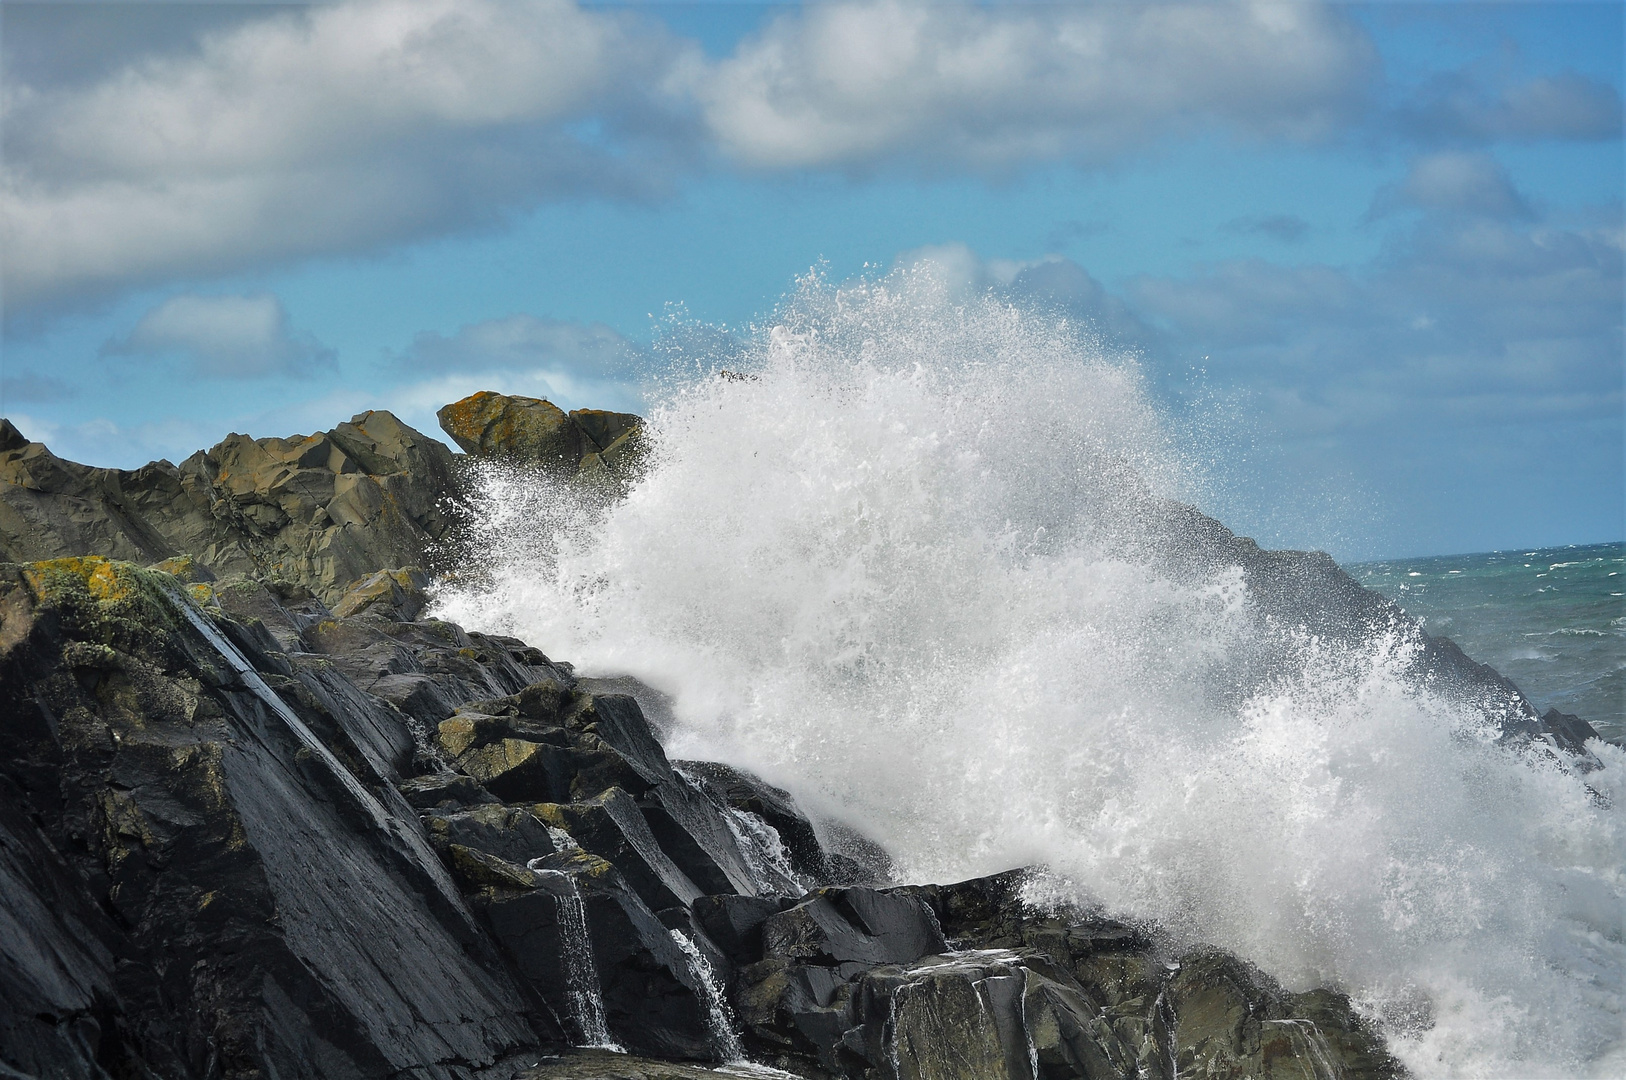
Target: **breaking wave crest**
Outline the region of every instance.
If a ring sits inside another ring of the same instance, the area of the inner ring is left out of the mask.
[[[480,498],[481,575],[441,595],[441,612],[468,626],[517,634],[591,673],[631,673],[674,696],[673,756],[727,760],[793,791],[814,814],[846,821],[884,843],[908,879],[946,880],[1043,863],[1050,898],[1093,905],[1243,954],[1293,988],[1338,985],[1383,1024],[1394,1050],[1420,1076],[1624,1075],[1622,809],[1626,753],[1593,743],[1604,767],[1581,776],[1555,758],[1496,742],[1485,717],[1407,677],[1416,635],[1404,627],[1380,628],[1358,642],[1329,642],[1264,624],[1240,569],[1192,570],[1153,508],[1160,497],[1191,498],[1193,481],[1130,360],[1111,356],[1080,329],[982,297],[956,297],[927,271],[911,271],[845,290],[810,279],[751,346],[740,378],[699,377],[670,389],[648,417],[648,469],[624,500],[601,504],[526,476],[491,470]]]

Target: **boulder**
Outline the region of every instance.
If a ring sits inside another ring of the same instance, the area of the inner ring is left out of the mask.
[[[545,821],[564,830],[586,851],[615,865],[633,890],[655,911],[687,906],[702,894],[701,889],[673,862],[655,839],[633,799],[621,788],[611,788],[586,802],[567,805],[539,805],[536,810]]]
[[[915,897],[905,894],[890,894],[864,888],[832,889],[819,889],[795,906],[767,918],[761,928],[764,955],[848,970],[883,964],[906,964],[948,947],[930,909]]]
[[[470,456],[510,460],[569,475],[577,470],[584,452],[585,435],[564,411],[546,400],[482,391],[443,407],[436,415],[443,430]]]
[[[568,414],[547,400],[482,391],[442,408],[436,415],[444,431],[471,457],[506,461],[567,478],[578,477],[589,482],[611,482],[631,475],[639,458],[641,419],[635,415],[597,410],[577,410]]]
[[[717,802],[752,815],[774,831],[775,837],[782,846],[791,871],[803,879],[830,883],[825,854],[813,825],[789,793],[766,783],[744,771],[722,763],[686,761],[678,764],[681,771],[697,783]]]
[[[430,579],[420,568],[379,570],[349,587],[332,608],[334,617],[343,618],[368,610],[401,621],[414,621],[428,605],[429,598],[426,592]]]
[[[589,947],[591,970],[598,982],[598,1004],[609,1035],[617,1044],[638,1053],[688,1060],[710,1060],[716,1057],[707,1024],[707,1014],[694,969],[665,926],[611,864],[588,854],[568,852],[535,861],[536,870],[510,864],[489,870],[484,883],[477,882],[476,907],[535,991],[548,1001],[552,1010],[576,1027],[578,1042],[589,1037],[582,1027],[582,1007],[594,1011],[594,1004],[571,1000],[571,992],[592,994],[592,987],[574,987],[586,969],[572,971],[571,958]],[[574,905],[582,920],[578,926],[568,910]]]
[[[454,846],[470,851],[477,851],[519,866],[558,852],[558,846],[547,825],[530,810],[497,804],[477,806],[469,810],[447,811],[426,815],[424,821],[431,843],[449,859]]]

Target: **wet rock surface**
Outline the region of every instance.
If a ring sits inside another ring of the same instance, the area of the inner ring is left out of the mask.
[[[0,1016],[0,1075],[44,1078],[399,1077],[706,1077],[741,1053],[792,1075],[813,1078],[1387,1078],[1401,1071],[1345,997],[1327,989],[1293,994],[1237,958],[1083,911],[1036,911],[1021,900],[1026,870],[957,884],[895,886],[885,851],[836,822],[811,822],[789,794],[725,764],[669,761],[661,742],[664,698],[630,679],[586,680],[527,643],[424,617],[433,582],[420,557],[449,527],[455,470],[445,449],[378,412],[322,435],[288,440],[231,439],[177,467],[162,462],[131,472],[78,467],[4,426],[0,434],[0,594]],[[1220,529],[1211,540],[1272,586],[1283,620],[1307,604],[1318,625],[1390,616],[1381,603],[1311,556],[1261,552]],[[636,432],[635,418],[563,413],[578,476]],[[1588,736],[1579,720],[1517,716],[1508,730],[1572,749]],[[1442,642],[1432,654],[1450,676],[1501,694],[1500,682]],[[482,427],[475,449],[496,454],[531,436],[519,424]],[[453,419],[518,408],[508,399],[463,408]]]

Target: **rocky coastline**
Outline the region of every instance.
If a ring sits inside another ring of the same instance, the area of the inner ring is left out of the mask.
[[[227,440],[180,463],[114,471],[65,462],[3,420],[0,427],[0,934],[0,1078],[402,1078],[479,1080],[784,1075],[812,1078],[1239,1078],[1374,1080],[1405,1075],[1377,1033],[1335,989],[1291,993],[1242,959],[1085,911],[1031,909],[1020,898],[1024,869],[968,882],[899,885],[881,849],[804,814],[790,795],[720,763],[669,761],[651,718],[660,695],[627,679],[588,679],[532,644],[426,617],[432,586],[468,517],[459,496],[467,462],[495,459],[569,478],[614,497],[636,473],[643,451],[638,417],[484,393],[443,408],[441,423],[466,456],[378,411],[310,437]],[[1185,541],[1165,556],[1193,568],[1240,565],[1266,617],[1341,636],[1405,616],[1317,553],[1267,552],[1186,506],[1148,503]],[[1485,705],[1510,739],[1536,740],[1585,769],[1588,725],[1554,711],[1539,717],[1513,685],[1442,639],[1423,638],[1421,673]]]

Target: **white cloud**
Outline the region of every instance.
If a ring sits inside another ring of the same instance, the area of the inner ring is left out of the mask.
[[[1336,5],[1268,0],[1052,4],[929,3],[924,0],[844,0],[789,9],[716,62],[648,15],[562,0],[345,0],[198,20],[195,40],[174,17],[152,41],[82,49],[54,82],[50,61],[12,63],[0,92],[6,156],[0,171],[0,278],[10,319],[46,314],[128,288],[319,256],[368,252],[468,227],[499,226],[510,212],[553,198],[652,198],[707,155],[745,169],[938,169],[999,176],[1042,162],[1104,166],[1170,137],[1220,130],[1242,138],[1312,140],[1347,132],[1368,119],[1380,72],[1371,38]],[[1431,81],[1384,119],[1437,146],[1505,139],[1618,137],[1621,100],[1612,87],[1566,73],[1490,90],[1459,73]],[[1288,241],[1303,230],[1284,217],[1245,226]],[[1448,197],[1420,175],[1414,202]],[[47,4],[30,7],[30,34],[51,22]],[[96,20],[81,13],[61,26],[82,29]],[[8,57],[23,52],[8,29]]]
[[[574,119],[636,116],[657,106],[651,85],[678,49],[621,18],[583,10],[567,0],[352,0],[346,3],[285,11],[203,35],[194,50],[136,60],[100,81],[42,87],[8,84],[5,89],[6,168],[0,175],[0,242],[6,250],[4,286],[12,310],[137,281],[220,270],[282,258],[360,249],[496,218],[506,207],[560,192],[629,193],[644,181],[635,166],[566,131]]]
[[[1566,230],[1446,216],[1426,218],[1375,263],[1351,269],[1320,265],[1280,266],[1257,260],[1232,260],[1180,277],[1144,276],[1130,283],[1129,302],[1137,312],[1165,327],[1170,347],[1189,354],[1213,354],[1216,378],[1327,407],[1283,412],[1282,423],[1306,434],[1405,426],[1411,435],[1489,423],[1513,430],[1530,422],[1620,422],[1623,259],[1619,235],[1606,230]]]
[[[336,355],[305,332],[294,331],[279,300],[269,293],[247,296],[203,296],[184,294],[169,298],[145,314],[126,337],[106,343],[101,350],[104,356],[178,360],[205,377],[241,378],[302,374],[318,368],[332,368]]]
[[[1036,160],[1102,161],[1168,134],[1215,123],[1247,135],[1300,139],[1323,136],[1358,109],[1376,65],[1367,36],[1328,6],[1278,3],[1170,3],[1020,6],[932,5],[901,0],[817,4],[780,18],[709,72],[696,89],[716,141],[734,160],[755,168],[861,167],[896,158],[998,171]]]

